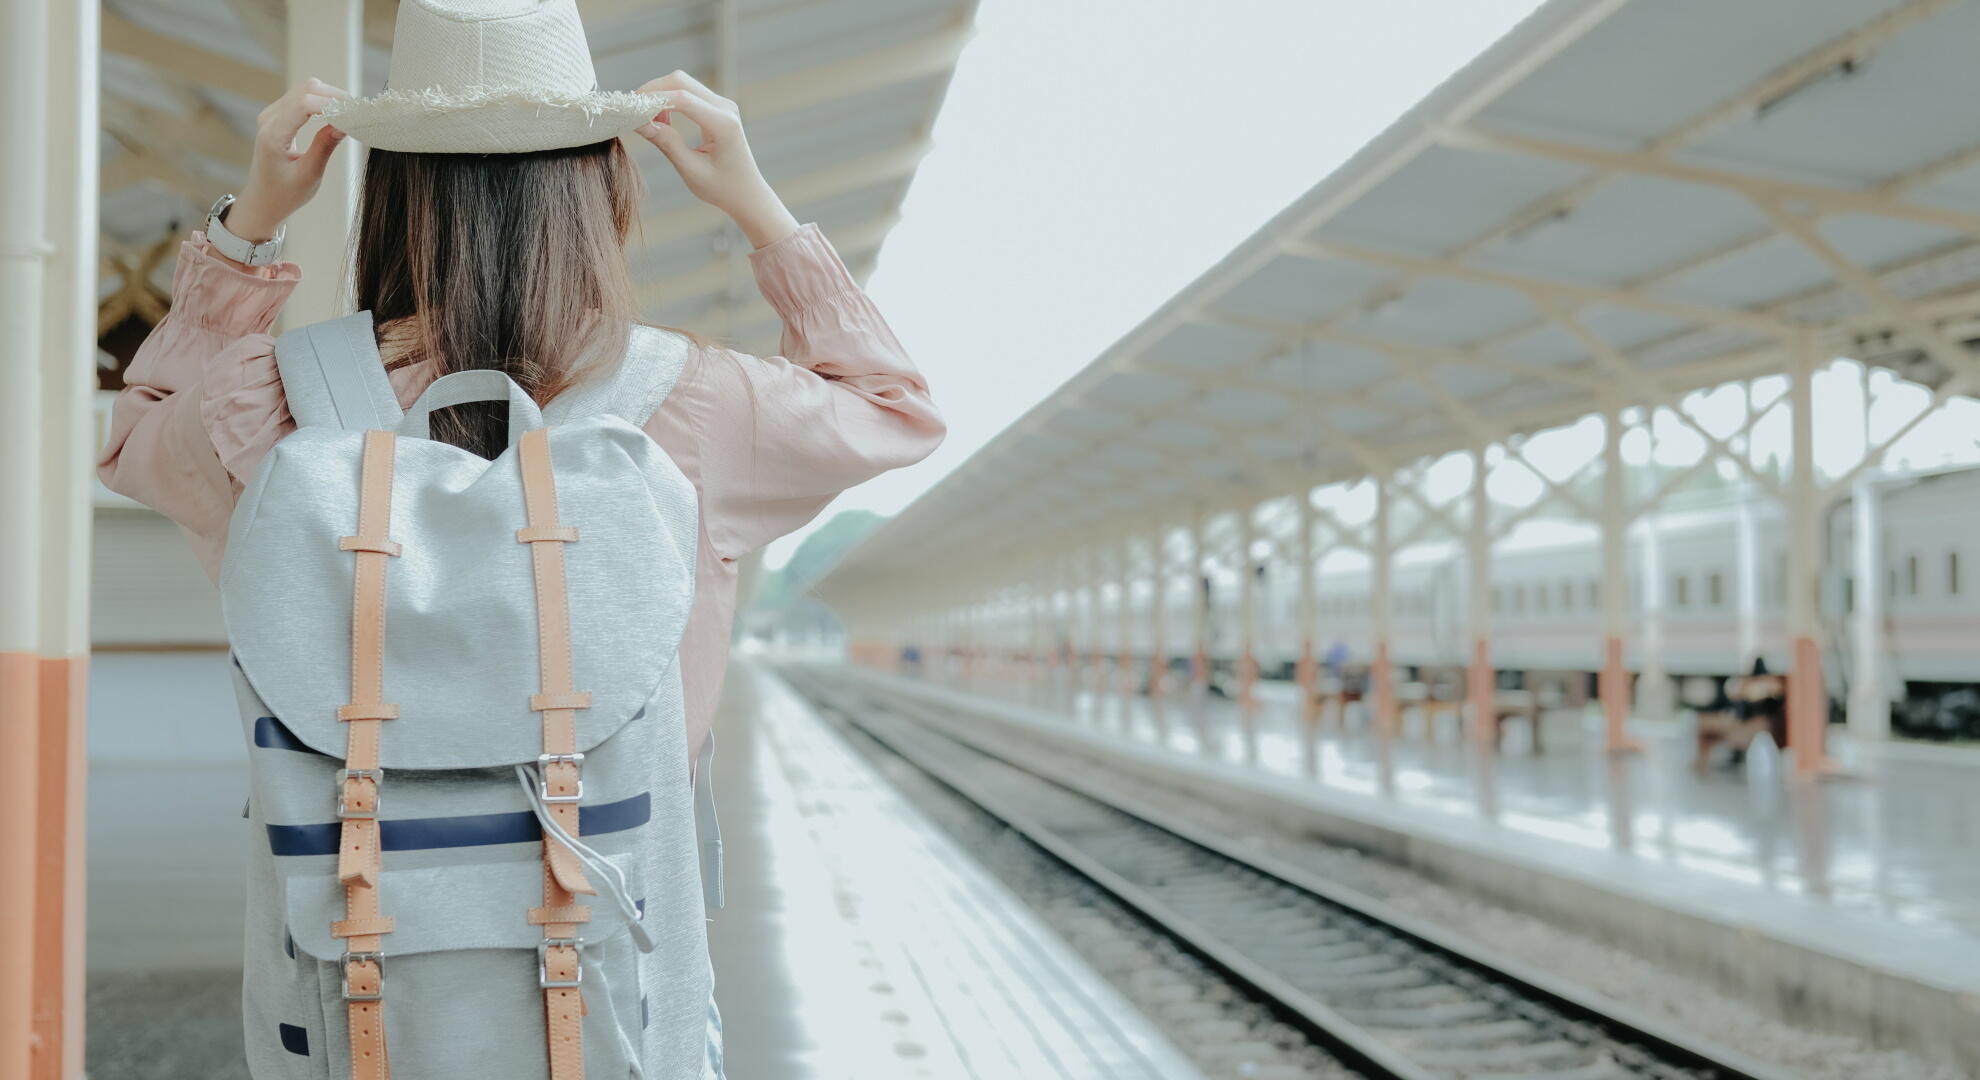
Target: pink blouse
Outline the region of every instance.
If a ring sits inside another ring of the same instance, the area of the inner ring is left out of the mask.
[[[738,559],[808,522],[844,489],[923,458],[939,444],[946,430],[921,377],[882,317],[814,224],[750,254],[760,292],[783,320],[782,356],[760,358],[717,347],[696,350],[673,393],[644,427],[695,486],[701,509],[695,598],[681,650],[690,760],[699,751],[720,693],[735,606]],[[96,466],[104,485],[158,510],[180,524],[209,576],[216,579],[233,503],[267,449],[295,428],[282,393],[269,329],[302,273],[293,261],[245,271],[211,253],[202,230],[194,230],[178,252],[171,310],[142,343],[114,405],[108,439]],[[434,376],[429,363],[387,370],[402,407],[410,405]]]

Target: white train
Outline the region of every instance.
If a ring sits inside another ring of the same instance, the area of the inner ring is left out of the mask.
[[[1980,734],[1980,580],[1971,576],[1980,554],[1980,469],[1964,469],[1887,483],[1882,491],[1886,663],[1895,690],[1903,695],[1893,723],[1916,734]],[[1772,671],[1786,670],[1785,555],[1779,506],[1730,491],[1701,493],[1657,515],[1654,560],[1639,529],[1629,542],[1631,628],[1624,662],[1638,672],[1644,659],[1645,564],[1657,566],[1663,669],[1695,695],[1700,679],[1734,675],[1742,660],[1741,589],[1752,590],[1747,632]],[[1590,680],[1599,666],[1603,639],[1599,533],[1590,524],[1531,523],[1495,547],[1492,563],[1491,657],[1504,682],[1515,683],[1527,672]],[[1467,555],[1458,542],[1417,544],[1400,555],[1392,572],[1392,655],[1396,664],[1417,669],[1456,669],[1468,657]],[[1221,564],[1194,582],[1175,577],[1163,598],[1162,650],[1172,668],[1186,669],[1192,647],[1194,592],[1207,592],[1209,653],[1221,681],[1233,674],[1241,642],[1239,568]],[[1852,675],[1853,537],[1850,503],[1844,499],[1827,514],[1820,603],[1825,674],[1838,708]],[[1366,665],[1371,649],[1370,574],[1364,556],[1344,553],[1322,559],[1317,579],[1316,652],[1345,649],[1349,668]],[[1297,566],[1275,558],[1257,563],[1255,650],[1263,676],[1290,677],[1300,649]],[[1122,621],[1111,591],[1094,626],[1082,604],[1057,614],[1052,631],[1059,645],[1117,655]],[[1132,593],[1127,645],[1136,660],[1146,664],[1156,641],[1147,585]],[[1034,639],[1036,614],[1017,607],[984,629],[1020,652]],[[1743,583],[1739,565],[1741,515],[1748,516],[1755,572]]]

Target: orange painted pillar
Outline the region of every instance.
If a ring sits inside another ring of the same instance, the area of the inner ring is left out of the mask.
[[[1800,636],[1793,641],[1793,659],[1787,683],[1787,747],[1794,751],[1796,776],[1803,778],[1817,777],[1833,771],[1834,767],[1826,752],[1826,734],[1829,706],[1819,647],[1813,638]]]
[[[9,517],[0,535],[0,761],[6,764],[0,793],[0,903],[0,956],[0,1077],[11,1080],[78,1080],[83,1074],[85,692],[88,666],[93,465],[97,444],[93,411],[98,297],[99,3],[11,0],[0,9],[0,204],[0,324],[6,335],[0,358],[0,501]]]
[[[1473,736],[1483,746],[1495,746],[1497,721],[1496,712],[1495,674],[1489,659],[1489,641],[1483,637],[1474,639],[1472,659],[1467,671],[1467,701],[1472,714]]]
[[[1308,635],[1302,638],[1301,651],[1295,667],[1295,681],[1300,690],[1301,707],[1300,714],[1303,721],[1309,725],[1317,726],[1320,711],[1317,696],[1317,666],[1312,637]]]
[[[1374,726],[1378,737],[1385,741],[1394,736],[1397,726],[1397,708],[1394,691],[1392,666],[1389,643],[1385,640],[1376,642],[1369,674]]]
[[[1606,638],[1604,662],[1598,678],[1598,693],[1605,724],[1605,750],[1614,753],[1633,753],[1642,750],[1642,744],[1628,734],[1626,725],[1630,711],[1631,691],[1631,678],[1623,663],[1624,643],[1620,637],[1610,636]]]

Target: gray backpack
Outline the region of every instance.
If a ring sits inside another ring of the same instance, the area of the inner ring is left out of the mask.
[[[690,782],[677,650],[693,597],[698,502],[689,481],[641,428],[676,382],[689,347],[679,335],[638,326],[623,362],[539,407],[502,372],[469,370],[437,378],[403,417],[375,349],[368,311],[286,332],[277,343],[278,368],[298,430],[276,443],[244,489],[231,520],[219,586],[252,768],[244,1002],[247,1059],[256,1078],[551,1080],[700,1077],[718,1058],[704,911],[719,902],[719,852],[703,759]],[[482,399],[509,403],[509,448],[493,461],[426,437],[432,409]]]

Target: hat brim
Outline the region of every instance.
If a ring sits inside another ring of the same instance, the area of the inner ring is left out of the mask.
[[[664,92],[606,91],[574,93],[528,88],[494,88],[463,91],[430,88],[415,90],[389,90],[369,98],[335,98],[321,114],[328,123],[370,147],[394,151],[436,153],[522,153],[580,146],[611,139],[645,124],[670,105],[670,96]]]

